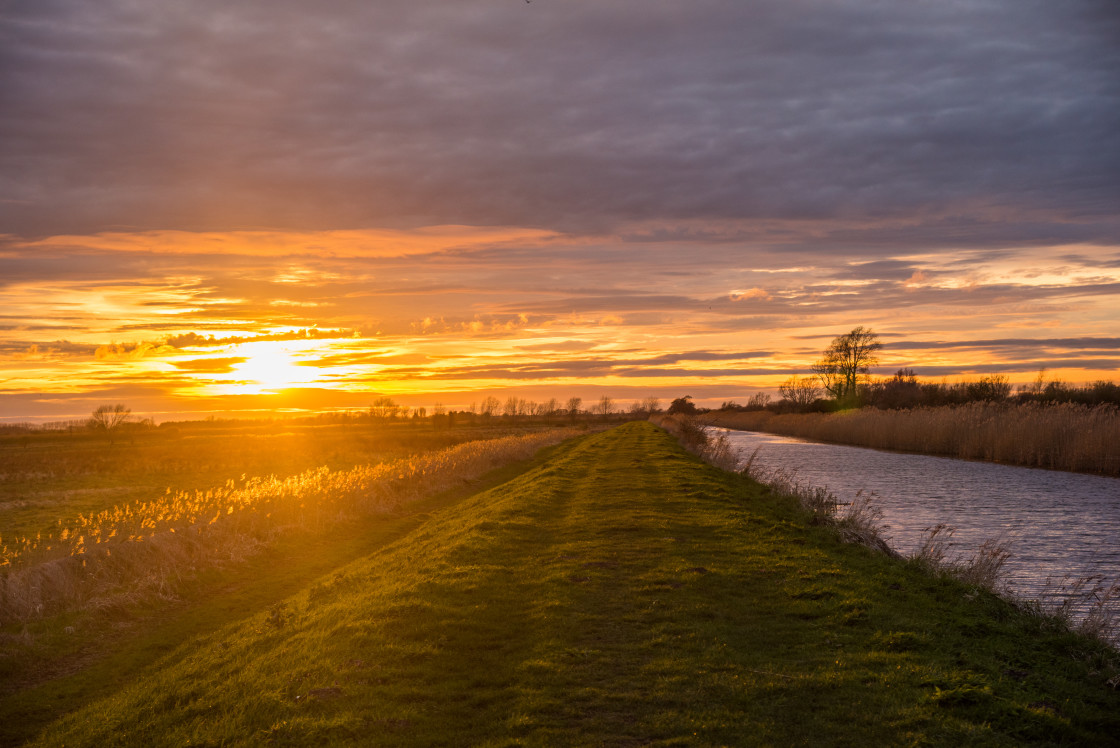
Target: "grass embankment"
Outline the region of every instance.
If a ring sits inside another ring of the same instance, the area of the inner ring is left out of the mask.
[[[818,441],[1052,469],[1120,476],[1120,411],[1114,405],[1086,406],[1066,403],[1058,405],[973,403],[967,405],[893,410],[866,408],[836,413],[778,414],[767,411],[743,412],[711,412],[699,418],[704,424],[728,428],[760,431]]]
[[[345,567],[271,609],[179,646],[118,692],[58,721],[39,737],[42,745],[184,744],[486,744],[617,745],[1117,743],[1120,732],[1120,695],[1107,687],[1109,649],[1045,627],[994,596],[839,541],[827,528],[811,525],[803,512],[750,480],[703,465],[650,423],[634,423],[555,448],[546,464],[446,509],[396,543]]]

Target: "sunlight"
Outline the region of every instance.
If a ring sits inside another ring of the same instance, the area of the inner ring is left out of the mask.
[[[225,390],[241,394],[259,394],[267,392],[274,392],[300,385],[305,385],[315,378],[315,370],[299,365],[295,358],[295,346],[290,342],[269,342],[245,343],[237,347],[236,352],[246,356],[246,360],[235,365],[232,372],[233,378]]]

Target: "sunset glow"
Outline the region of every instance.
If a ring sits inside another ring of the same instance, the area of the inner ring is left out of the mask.
[[[6,10],[0,147],[0,420],[78,419],[100,404],[119,401],[158,420],[182,416],[365,408],[379,394],[416,406],[468,407],[488,396],[633,399],[689,395],[708,405],[770,392],[791,375],[805,375],[831,338],[861,324],[876,330],[884,345],[879,376],[907,366],[933,381],[1006,373],[1016,385],[1044,376],[1073,383],[1120,378],[1120,169],[1115,86],[1120,56],[1104,22],[1087,11],[1036,7],[1009,26],[984,3],[886,8],[858,2],[821,4],[808,13],[774,2],[764,14],[731,4],[460,3],[427,11],[393,3],[362,9],[328,2],[318,23],[304,24],[301,10],[250,3],[187,15],[164,3],[100,13],[76,3]]]

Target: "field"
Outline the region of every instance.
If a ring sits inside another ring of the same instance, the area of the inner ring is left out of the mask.
[[[819,441],[969,459],[993,461],[1015,465],[1120,476],[1120,411],[1113,405],[1088,406],[1066,403],[1053,405],[973,403],[967,405],[893,410],[870,408],[833,413],[776,414],[768,411],[738,412],[711,412],[699,417],[703,423],[726,428],[761,431]]]
[[[650,423],[633,423],[559,444],[468,489],[461,486],[369,523],[314,552],[283,541],[252,562],[248,577],[222,577],[221,586],[187,589],[162,615],[127,614],[128,637],[108,637],[98,655],[7,694],[0,706],[0,730],[9,744],[32,738],[38,745],[335,744],[422,745],[573,745],[1120,744],[1117,654],[985,592],[841,540],[794,503],[749,479],[705,466]]]
[[[135,501],[147,501],[164,494],[169,487],[179,491],[208,490],[240,476],[287,477],[321,466],[337,471],[361,465],[379,463],[470,441],[527,432],[530,428],[512,428],[506,425],[435,428],[428,424],[361,422],[322,423],[291,421],[204,421],[166,424],[152,429],[131,428],[110,440],[106,435],[88,431],[44,431],[0,434],[0,534],[5,539],[49,531],[58,519],[96,512]]]

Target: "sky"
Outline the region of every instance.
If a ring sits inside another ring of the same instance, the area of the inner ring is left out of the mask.
[[[117,401],[153,418],[367,407],[379,395],[412,405],[463,407],[487,397],[692,398],[704,404],[746,400],[810,369],[832,338],[862,324],[884,343],[877,375],[911,366],[920,377],[949,382],[998,373],[1020,384],[1044,376],[1073,383],[1120,377],[1120,8],[1114,0],[952,0],[891,3],[869,0],[361,0],[238,0],[0,0],[0,421],[78,418]]]

